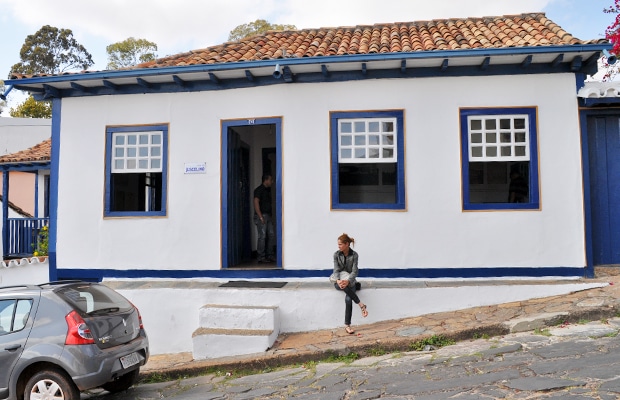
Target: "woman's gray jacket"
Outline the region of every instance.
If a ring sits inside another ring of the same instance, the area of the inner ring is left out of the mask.
[[[354,249],[349,249],[349,255],[345,257],[344,253],[338,249],[333,255],[334,267],[332,277],[339,277],[341,272],[345,272],[349,274],[348,281],[349,279],[349,286],[354,286],[358,275],[358,253],[353,250]]]

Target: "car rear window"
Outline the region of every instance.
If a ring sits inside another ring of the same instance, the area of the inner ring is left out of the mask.
[[[86,285],[73,285],[60,288],[56,290],[57,294],[72,306],[84,313],[91,315],[106,314],[129,311],[134,306],[121,295],[113,290],[103,285],[92,284]]]

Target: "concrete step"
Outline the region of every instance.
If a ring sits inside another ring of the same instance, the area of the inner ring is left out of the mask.
[[[238,330],[279,330],[279,318],[278,307],[252,306],[240,306],[209,304],[203,306],[199,311],[199,327],[209,329]]]
[[[262,353],[271,348],[278,336],[279,332],[275,330],[253,330],[231,329],[227,330],[223,329],[211,329],[199,328],[192,334],[193,348],[193,360],[200,360],[224,357]]]
[[[195,360],[252,354],[266,351],[273,345],[280,332],[280,325],[278,307],[240,306],[210,304],[202,307],[199,311],[199,328],[192,333],[193,356]]]

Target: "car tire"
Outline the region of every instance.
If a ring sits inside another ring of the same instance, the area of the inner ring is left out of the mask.
[[[80,394],[78,389],[71,379],[64,374],[60,372],[52,370],[44,370],[36,373],[29,379],[25,387],[24,398],[26,400],[46,398],[51,398],[61,400],[79,400]]]
[[[139,376],[139,368],[126,374],[121,376],[116,379],[105,384],[101,386],[101,388],[111,393],[115,393],[127,390],[138,380]]]

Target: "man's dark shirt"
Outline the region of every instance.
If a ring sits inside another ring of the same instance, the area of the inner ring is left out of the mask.
[[[254,192],[254,198],[259,198],[260,210],[263,215],[264,214],[271,215],[272,211],[271,189],[266,187],[262,184],[256,188]]]

